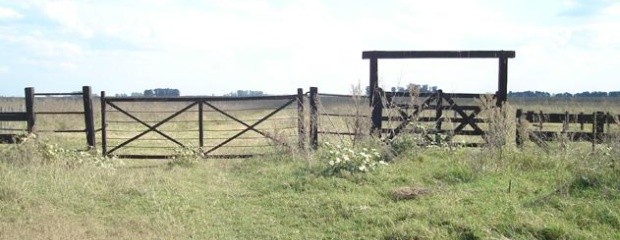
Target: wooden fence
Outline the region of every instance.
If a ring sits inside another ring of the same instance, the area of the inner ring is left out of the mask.
[[[455,136],[484,136],[486,119],[478,117],[483,110],[475,99],[482,98],[484,94],[454,93],[445,93],[441,90],[431,93],[384,92],[379,90],[373,98],[381,98],[380,104],[369,105],[371,97],[362,95],[347,95],[319,93],[318,88],[312,86],[306,94],[300,88],[295,95],[252,97],[176,97],[172,98],[122,97],[108,97],[101,91],[101,128],[95,130],[91,87],[84,86],[81,92],[65,93],[36,93],[34,88],[25,88],[24,111],[14,111],[0,112],[0,122],[25,122],[25,129],[0,129],[31,133],[43,132],[62,133],[85,133],[87,146],[92,148],[96,145],[95,133],[101,129],[101,144],[103,155],[130,158],[172,158],[172,154],[124,154],[119,151],[130,147],[133,142],[154,140],[171,143],[170,148],[197,148],[208,157],[247,157],[255,155],[240,151],[230,154],[217,154],[223,148],[242,148],[249,147],[261,149],[274,143],[282,147],[305,149],[307,141],[311,149],[317,149],[320,136],[348,136],[352,138],[374,134],[388,141],[403,133],[421,134],[429,141],[436,141],[435,135],[442,134],[450,139]],[[547,141],[562,139],[573,141],[589,141],[595,144],[616,136],[610,129],[610,124],[618,124],[619,117],[604,112],[582,113],[545,113],[518,109],[516,115],[517,125],[516,144],[522,146],[527,137],[542,146]],[[36,109],[36,97],[59,97],[64,96],[81,96],[84,111],[46,111]],[[78,115],[84,118],[84,129],[37,129],[37,119],[38,115]],[[296,129],[285,137],[289,139],[294,138],[296,142],[284,141],[276,135],[258,127],[269,120],[274,121],[275,128]],[[179,109],[172,111],[168,107],[162,111],[139,105],[132,109],[122,105],[140,103],[176,104]],[[242,128],[228,129],[208,129],[207,126],[215,126],[224,121],[237,124]],[[176,118],[179,126],[195,126],[197,129],[164,129],[162,125],[174,123]],[[17,133],[0,134],[0,142],[16,142]],[[246,146],[245,141],[251,142],[256,139],[268,140],[270,144]],[[281,101],[256,108],[247,107],[253,104],[268,101]],[[294,111],[285,118],[276,118],[275,115],[287,109]],[[122,127],[130,124],[135,124],[145,129],[138,131]],[[219,103],[238,103],[236,108],[221,107]],[[344,102],[333,109],[326,106],[328,102]],[[485,142],[465,142],[465,146],[479,146]],[[178,121],[181,114],[191,114],[190,118]],[[111,119],[110,114],[122,116],[125,120]],[[189,132],[190,135],[174,136],[175,132]],[[141,147],[161,148],[166,146],[158,144]],[[229,135],[219,136],[215,132],[228,131]],[[230,146],[234,140],[242,140],[240,145]],[[244,119],[251,111],[258,111],[251,114],[254,119]],[[148,139],[149,134],[154,134],[161,139]],[[206,119],[217,114],[221,119]],[[425,129],[416,128],[416,124],[425,125]],[[257,136],[246,137],[250,132]],[[295,124],[283,126],[288,121]],[[242,115],[232,114],[241,111]],[[328,125],[335,127],[329,130]]]
[[[615,116],[607,112],[594,112],[590,114],[578,113],[576,114],[567,112],[561,113],[545,113],[541,111],[536,112],[532,111],[525,111],[518,109],[516,114],[517,122],[516,144],[522,146],[526,137],[540,145],[544,145],[546,141],[552,141],[563,138],[572,141],[589,141],[593,144],[600,143],[607,139],[614,136],[611,130],[611,124],[618,124],[618,119],[620,115]],[[553,130],[549,128],[561,124],[560,130]],[[571,125],[579,125],[577,129],[571,127]],[[526,125],[527,122],[531,126]]]
[[[26,129],[17,129],[13,128],[7,129],[0,129],[8,131],[17,132],[35,133],[40,132],[67,133],[86,133],[86,144],[91,149],[95,147],[96,142],[92,101],[91,99],[92,95],[91,87],[87,86],[84,86],[81,92],[63,93],[36,93],[33,87],[25,88],[25,112],[0,112],[0,121],[21,122],[26,122]],[[36,118],[37,115],[78,115],[84,117],[85,129],[71,129],[67,130],[51,129],[37,129]],[[65,96],[81,96],[83,103],[83,111],[35,111],[36,107],[36,103],[35,99],[38,97],[61,97]],[[17,133],[0,134],[0,142],[13,143],[20,140],[17,137]]]

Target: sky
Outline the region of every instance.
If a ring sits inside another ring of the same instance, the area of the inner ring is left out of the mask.
[[[336,0],[235,0],[80,0],[0,0],[0,96],[22,96],[24,87],[35,87],[36,91],[51,92],[79,91],[83,85],[91,85],[94,92],[105,91],[109,94],[139,92],[155,88],[178,88],[183,95],[219,95],[238,90],[259,90],[271,94],[295,94],[297,88],[318,87],[322,93],[350,93],[353,86],[368,86],[368,60],[362,60],[362,51],[374,50],[515,50],[516,58],[509,60],[508,90],[513,91],[535,90],[551,92],[620,91],[620,1],[614,0],[435,0],[352,1]],[[437,86],[445,92],[487,93],[497,91],[497,59],[401,59],[379,61],[379,85],[387,89],[412,83]]]

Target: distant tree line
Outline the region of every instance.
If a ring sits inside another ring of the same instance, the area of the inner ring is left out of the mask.
[[[117,97],[129,97],[127,96],[136,97],[176,97],[180,96],[180,90],[176,89],[166,88],[157,88],[155,89],[149,89],[145,90],[141,93],[142,92],[133,92],[129,95],[125,93],[117,94],[114,95]]]
[[[148,89],[144,91],[144,96],[147,97],[176,97],[180,96],[180,92],[178,89],[162,88],[158,88],[154,89]]]
[[[405,93],[406,92],[414,91],[414,90],[420,93],[435,92],[438,90],[438,86],[432,86],[425,84],[422,85],[410,83],[405,86],[398,86],[392,87],[390,88],[391,92]],[[370,86],[366,86],[365,91],[366,95],[370,95],[371,90]]]
[[[265,96],[266,94],[262,91],[244,90],[238,90],[235,92],[231,92],[227,94],[224,94],[224,96],[233,97],[242,97],[261,96]]]
[[[620,91],[604,92],[599,91],[589,92],[588,91],[579,93],[572,94],[567,92],[563,93],[559,93],[553,94],[546,92],[536,91],[532,91],[514,92],[510,91],[508,94],[509,99],[510,98],[552,98],[550,97],[559,98],[585,97],[593,97],[591,98],[600,97],[620,97]]]

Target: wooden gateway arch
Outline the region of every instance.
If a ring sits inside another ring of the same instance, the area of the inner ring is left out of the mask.
[[[416,106],[416,111],[410,115],[406,115],[402,110],[399,119],[403,124],[393,129],[386,129],[382,128],[382,122],[387,119],[382,113],[383,108],[387,107],[382,101],[387,98],[388,105],[394,105],[390,103],[391,97],[397,95],[394,93],[384,92],[379,88],[378,77],[378,59],[417,59],[430,58],[434,59],[443,58],[494,58],[498,59],[498,88],[495,94],[496,106],[501,106],[507,99],[508,59],[515,57],[515,51],[500,51],[364,51],[361,58],[370,60],[370,75],[369,80],[370,94],[370,104],[373,108],[372,113],[372,128],[374,132],[384,133],[389,132],[390,139],[403,130],[405,126],[409,123],[410,119],[416,117],[419,112],[425,109],[432,109],[437,111],[436,118],[432,120],[437,123],[435,131],[441,132],[442,110],[452,110],[462,118],[451,120],[460,124],[452,134],[473,135],[482,135],[485,133],[475,124],[482,121],[474,118],[481,110],[473,106],[460,106],[451,98],[468,98],[482,95],[480,94],[446,94],[439,90],[435,93],[420,95],[420,97],[428,97],[420,106]],[[474,129],[470,131],[464,130],[466,125]],[[444,100],[450,105],[443,105]],[[468,114],[464,111],[473,111]],[[431,105],[434,101],[436,105]]]

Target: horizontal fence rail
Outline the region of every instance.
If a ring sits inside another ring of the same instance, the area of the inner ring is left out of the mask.
[[[611,131],[610,124],[619,124],[620,115],[613,115],[608,112],[594,112],[590,114],[565,112],[563,113],[545,113],[542,111],[525,111],[518,109],[516,113],[517,125],[516,141],[517,145],[522,146],[526,138],[529,139],[542,146],[546,145],[544,141],[554,141],[560,139],[566,139],[572,141],[590,141],[594,145],[615,136]],[[554,125],[561,125],[560,129],[556,130],[546,129]],[[578,129],[571,128],[571,125],[578,125]],[[589,129],[585,129],[586,125]]]

